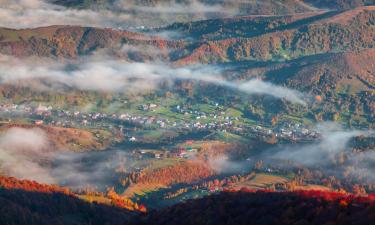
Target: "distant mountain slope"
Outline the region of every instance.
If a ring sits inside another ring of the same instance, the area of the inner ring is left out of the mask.
[[[120,25],[126,27],[157,27],[176,22],[188,22],[193,20],[197,20],[217,18],[222,18],[230,16],[247,15],[279,15],[310,12],[317,9],[311,5],[305,3],[301,0],[251,0],[247,1],[239,0],[152,0],[79,0],[75,1],[69,0],[46,0],[52,3],[62,6],[82,10],[90,10],[99,11],[104,10],[130,17]]]
[[[181,44],[177,42],[163,40],[160,38],[147,36],[139,33],[109,29],[92,28],[73,26],[53,26],[43,28],[16,30],[0,28],[0,53],[10,55],[22,57],[29,56],[68,58],[76,58],[81,55],[86,55],[100,49],[120,49],[118,53],[124,53],[123,58],[131,57],[126,53],[130,53],[125,47],[121,52],[121,47],[128,46],[132,46],[141,48],[147,46],[153,46],[159,50],[161,55],[164,55],[163,50],[168,54],[167,47],[174,48]]]
[[[216,40],[234,37],[251,37],[258,36],[262,34],[272,32],[276,30],[291,28],[292,26],[305,25],[316,20],[331,16],[337,12],[326,13],[326,11],[315,11],[313,12],[301,13],[288,15],[274,16],[250,16],[252,15],[227,18],[222,18],[189,22],[172,24],[166,27],[157,29],[157,30],[164,31],[177,32],[181,36],[185,36],[199,40]]]
[[[306,24],[300,24],[273,30],[269,32],[265,32],[253,37],[236,37],[217,40],[207,40],[199,45],[188,55],[177,60],[177,64],[206,63],[239,62],[248,60],[263,61],[269,61],[288,60],[304,56],[334,52],[353,51],[368,48],[372,48],[374,43],[375,23],[375,7],[367,7],[351,11],[351,17],[347,20],[348,12],[343,12],[342,16],[334,14],[328,18],[311,22]],[[345,18],[345,22],[341,21]],[[242,24],[239,21],[238,25]]]
[[[332,90],[342,91],[346,88],[350,88],[354,92],[358,91],[375,89],[375,66],[373,60],[375,56],[375,49],[369,49],[364,51],[335,54],[330,57],[321,57],[327,60],[319,60],[318,62],[303,66],[295,75],[287,80],[289,86],[303,88],[307,90],[318,86],[322,91],[328,87]]]
[[[298,59],[284,62],[278,62],[271,64],[261,63],[255,64],[250,62],[246,64],[240,65],[234,64],[233,69],[229,69],[230,72],[237,74],[239,79],[248,79],[251,77],[258,77],[278,84],[283,85],[306,92],[311,92],[319,90],[322,91],[328,88],[332,91],[344,91],[347,89],[354,93],[361,91],[367,91],[375,89],[375,65],[373,60],[375,56],[375,49],[371,48],[365,50],[341,53],[323,54],[312,56],[302,57]]]
[[[286,86],[298,90],[311,96],[319,96],[322,101],[311,108],[317,113],[322,114],[325,120],[337,120],[339,114],[344,121],[355,119],[355,115],[360,115],[368,118],[368,124],[374,123],[375,107],[375,63],[374,65],[375,50],[372,48],[358,51],[339,53],[329,53],[303,57],[298,59],[281,62],[270,63],[262,62],[231,63],[227,67],[227,75],[232,79],[246,80],[255,78],[259,78],[282,86]]]
[[[314,13],[303,16],[299,15],[282,17],[243,17],[231,19],[207,20],[194,23],[176,24],[158,32],[182,32],[183,36],[196,38],[192,40],[166,40],[162,38],[139,33],[110,29],[91,28],[72,26],[55,26],[44,28],[18,30],[0,29],[0,53],[17,56],[36,56],[66,58],[76,58],[80,56],[89,54],[101,49],[115,50],[114,54],[125,59],[142,61],[156,57],[181,65],[203,63],[244,62],[249,60],[262,61],[283,61],[316,54],[355,51],[374,47],[375,21],[375,6],[373,7],[364,7],[342,12],[328,12]],[[156,52],[157,56],[150,56],[151,52]],[[152,48],[157,51],[148,51],[147,48]]]
[[[303,0],[306,2],[317,7],[323,8],[338,9],[346,9],[358,7],[358,6],[373,5],[375,4],[375,1],[373,0]]]

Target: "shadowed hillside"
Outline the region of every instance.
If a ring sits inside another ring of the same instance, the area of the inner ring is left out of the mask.
[[[35,182],[21,181],[15,179],[3,178],[1,183],[0,194],[0,224],[31,224],[113,224],[140,224],[144,225],[151,224],[179,224],[183,225],[198,224],[254,224],[265,225],[282,224],[295,225],[314,224],[366,225],[375,219],[374,209],[375,205],[373,196],[356,196],[334,192],[311,191],[283,192],[253,191],[248,189],[244,189],[238,192],[229,191],[203,198],[192,200],[167,208],[151,212],[147,215],[130,212],[126,210],[94,203],[84,202],[76,198],[63,189],[46,185],[42,185]]]
[[[313,191],[292,193],[273,193],[263,192],[249,193],[245,192],[227,193],[220,194],[197,200],[192,200],[152,214],[143,224],[150,224],[149,221],[156,225],[161,224],[165,225],[170,224],[192,225],[195,224],[237,224],[282,225],[333,224],[345,225],[349,224],[364,225],[369,224],[375,217],[373,212],[375,205],[371,199],[363,198],[359,198],[333,193]]]
[[[101,204],[93,203],[89,203],[79,199],[66,189],[55,186],[44,185],[31,181],[19,180],[12,178],[6,178],[0,177],[0,224],[7,224],[11,225],[15,224],[30,225],[36,224],[41,225],[46,224],[95,224],[99,225],[106,224],[116,224],[121,225],[128,224],[132,224],[133,218],[136,214],[127,210]]]

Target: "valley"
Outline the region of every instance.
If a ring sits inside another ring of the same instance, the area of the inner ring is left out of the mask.
[[[373,219],[375,184],[374,170],[375,122],[375,3],[370,0],[336,0],[332,1],[294,0],[239,1],[183,0],[179,1],[161,0],[84,0],[80,1],[44,0],[0,1],[0,224],[248,224],[250,220],[255,224],[366,224]]]

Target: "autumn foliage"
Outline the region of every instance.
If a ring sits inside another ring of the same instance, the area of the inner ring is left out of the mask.
[[[214,173],[208,165],[203,162],[197,161],[187,161],[189,162],[180,163],[172,166],[164,167],[159,169],[153,170],[147,170],[143,172],[135,179],[135,183],[140,184],[161,184],[167,186],[174,184],[183,183],[188,183],[200,181],[200,180],[214,175]]]
[[[6,177],[0,176],[0,188],[11,189],[20,189],[26,191],[34,192],[51,193],[61,193],[67,195],[72,195],[72,194],[68,188],[63,188],[55,185],[51,185],[41,184],[35,181],[27,180],[22,180],[12,177]]]
[[[107,195],[108,198],[111,199],[112,204],[117,207],[123,208],[132,211],[136,211],[143,212],[143,213],[147,212],[147,208],[143,205],[139,205],[136,203],[130,200],[130,199],[117,194],[112,187],[108,192]]]
[[[107,196],[112,200],[115,207],[94,202],[90,203],[78,199],[67,190],[54,186],[39,184],[35,182],[13,178],[0,177],[0,224],[36,224],[40,225],[55,224],[92,224],[96,225],[105,224],[119,224],[123,225],[130,224],[141,225],[153,224],[158,225],[179,224],[183,225],[198,224],[231,224],[286,225],[324,224],[341,225],[366,225],[375,220],[375,195],[356,195],[339,192],[316,191],[275,192],[271,190],[256,191],[252,189],[243,188],[239,191],[229,190],[203,198],[191,200],[174,206],[145,214],[140,214],[126,209],[131,206],[138,211],[146,213],[146,207],[129,201],[116,193],[113,189],[109,189]]]

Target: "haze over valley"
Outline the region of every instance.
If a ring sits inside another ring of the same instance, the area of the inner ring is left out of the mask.
[[[375,200],[374,154],[375,142],[375,2],[371,0],[227,0],[33,0],[0,0],[0,224],[263,224],[371,224]]]

